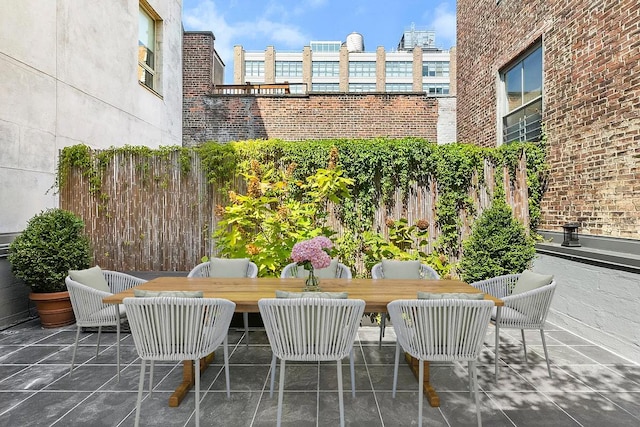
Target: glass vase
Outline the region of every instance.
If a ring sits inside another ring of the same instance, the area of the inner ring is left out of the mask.
[[[309,271],[309,273],[305,280],[305,285],[303,289],[304,292],[316,292],[320,291],[319,285],[319,281],[317,276],[315,276],[313,267],[311,267]]]

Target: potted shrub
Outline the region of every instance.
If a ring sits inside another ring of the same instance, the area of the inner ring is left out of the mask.
[[[86,269],[90,262],[90,247],[88,239],[83,233],[84,221],[71,212],[57,208],[43,211],[29,220],[25,229],[10,245],[8,258],[14,275],[24,281],[31,289],[30,299],[34,301],[44,327],[58,327],[74,323],[74,318],[65,282],[69,269]]]

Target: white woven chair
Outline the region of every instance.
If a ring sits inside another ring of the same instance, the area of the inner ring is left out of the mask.
[[[352,274],[350,268],[344,264],[338,262],[337,266],[335,278],[339,278],[352,279]],[[286,278],[297,277],[297,269],[299,266],[295,263],[290,263],[282,270],[281,274],[281,278]]]
[[[73,371],[80,334],[82,327],[98,327],[98,333],[96,349],[96,358],[99,353],[102,326],[116,326],[117,368],[118,381],[120,374],[120,323],[126,318],[124,306],[105,304],[101,301],[105,297],[120,292],[146,282],[146,280],[123,273],[106,270],[102,270],[103,275],[112,293],[101,291],[72,280],[69,276],[64,279],[69,293],[76,321],[77,329],[70,370]]]
[[[211,271],[211,265],[208,261],[199,264],[190,271],[187,277],[216,277],[215,272],[212,276]],[[258,268],[256,264],[250,261],[248,264],[246,276],[248,278],[253,278],[257,277],[258,272]],[[245,341],[247,348],[249,344],[249,326],[248,313],[244,311],[243,316],[243,320],[245,335]]]
[[[524,329],[539,330],[543,346],[549,377],[552,377],[545,337],[544,330],[547,315],[557,283],[553,281],[548,285],[512,296],[512,290],[521,274],[510,274],[472,283],[473,287],[504,301],[504,307],[494,308],[491,321],[495,324],[495,376],[497,382],[498,376],[499,344],[499,335],[500,329],[520,329],[526,362],[527,354]]]
[[[473,390],[475,397],[477,424],[481,426],[476,364],[488,326],[493,302],[482,300],[442,299],[444,300],[396,300],[388,304],[388,310],[397,338],[393,385],[393,395],[395,399],[400,355],[401,348],[419,361],[419,403],[418,426],[422,425],[423,400],[424,361],[468,361],[469,377],[469,391]]]
[[[229,327],[235,308],[235,303],[225,299],[198,298],[154,297],[152,298],[125,298],[124,301],[136,350],[141,360],[141,366],[135,418],[135,426],[139,426],[139,421],[146,362],[151,360],[150,377],[150,393],[152,389],[153,362],[157,360],[168,361],[193,360],[195,368],[195,412],[196,426],[199,426],[200,412],[200,360],[211,353],[222,344],[224,352],[224,360],[227,394],[230,398],[230,391],[227,336]]]
[[[351,354],[360,321],[364,311],[365,301],[357,299],[293,298],[291,299],[276,298],[272,299],[261,299],[258,303],[272,351],[280,361],[279,392],[278,397],[277,426],[281,425],[283,394],[285,378],[285,361],[336,361],[340,415],[340,425],[344,427],[344,409],[342,375],[342,359]]]
[[[420,263],[419,277],[415,277],[415,279],[435,280],[439,280],[440,278],[439,274],[431,267],[425,264]],[[382,262],[381,262],[374,265],[371,271],[372,279],[385,279]],[[381,347],[383,337],[385,332],[386,326],[386,317],[387,317],[385,313],[380,313],[381,321],[380,325],[379,348]]]

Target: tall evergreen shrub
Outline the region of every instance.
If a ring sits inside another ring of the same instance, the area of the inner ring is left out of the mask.
[[[484,211],[474,223],[471,234],[468,239],[463,242],[463,254],[459,265],[461,278],[469,283],[502,275],[520,273],[525,269],[529,267],[535,254],[535,242],[526,232],[523,224],[513,217],[512,210],[501,197],[497,197],[489,208]]]

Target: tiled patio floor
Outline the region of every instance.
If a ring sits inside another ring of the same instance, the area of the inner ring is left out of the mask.
[[[549,325],[547,337],[554,378],[548,378],[538,332],[527,332],[529,363],[524,364],[518,331],[507,331],[501,338],[501,375],[496,385],[493,374],[493,326],[489,330],[479,367],[483,424],[487,426],[640,426],[640,367],[572,334]],[[104,333],[102,352],[95,358],[96,333],[83,333],[77,359],[80,365],[69,375],[69,367],[76,326],[45,330],[34,320],[0,332],[0,426],[133,426],[140,364],[130,335],[124,334],[122,340],[122,370],[120,382],[116,382],[115,333]],[[276,417],[277,394],[269,398],[268,381],[271,354],[264,330],[250,331],[251,345],[246,349],[240,330],[230,330],[231,398],[226,397],[219,355],[202,377],[201,422],[203,426],[274,426]],[[417,424],[417,381],[405,364],[400,369],[398,395],[394,400],[391,395],[395,341],[392,328],[388,328],[383,349],[377,349],[377,327],[361,327],[356,346],[356,398],[351,398],[348,359],[343,364],[346,421],[349,426],[408,426]],[[283,417],[283,426],[336,426],[339,419],[334,364],[291,364],[287,365]],[[432,409],[425,401],[424,424],[431,426],[475,426],[475,408],[467,391],[467,368],[457,364],[431,364],[432,383],[441,396],[441,407]],[[168,397],[181,379],[181,364],[156,364],[153,395],[145,394],[141,415],[141,426],[194,426],[194,392],[190,393],[178,408],[167,407]]]

